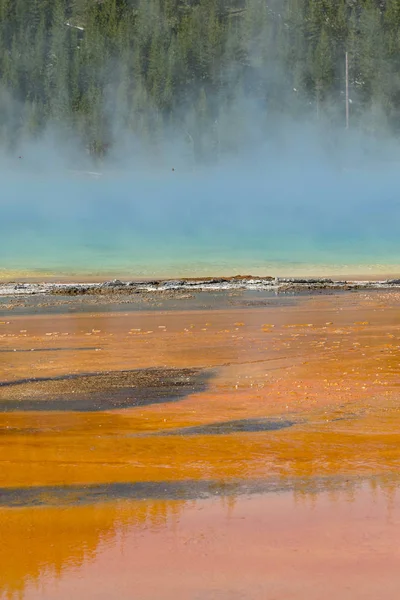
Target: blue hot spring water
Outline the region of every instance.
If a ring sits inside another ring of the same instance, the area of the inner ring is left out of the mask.
[[[377,173],[370,170],[348,171],[299,166],[295,167],[259,166],[243,170],[232,167],[224,169],[157,173],[105,173],[96,178],[77,173],[59,172],[51,174],[11,173],[2,175],[0,203],[0,278],[27,274],[39,277],[43,274],[75,276],[107,276],[136,277],[210,275],[244,273],[277,275],[355,273],[397,273],[400,269],[400,204],[397,173],[388,170]]]

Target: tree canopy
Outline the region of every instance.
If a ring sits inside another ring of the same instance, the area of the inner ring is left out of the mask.
[[[373,133],[386,128],[397,135],[400,126],[400,0],[0,0],[0,143],[9,148],[16,147],[21,140],[38,137],[51,126],[78,137],[89,152],[101,156],[128,134],[144,145],[155,150],[175,136],[185,144],[196,160],[212,160],[219,154],[232,151],[243,137],[242,132],[254,114],[258,115],[257,129],[264,131],[278,118],[323,119],[342,127],[345,119],[345,53],[348,52],[352,125]]]

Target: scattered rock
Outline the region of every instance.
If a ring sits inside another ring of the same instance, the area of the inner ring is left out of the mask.
[[[166,281],[162,283],[162,287],[168,289],[174,288],[178,288],[184,285],[185,285],[185,281],[181,280],[169,280],[171,281]]]
[[[278,278],[275,280],[279,283],[305,284],[332,284],[334,283],[332,279],[326,278]]]
[[[125,284],[121,281],[117,279],[114,280],[105,282],[102,284],[102,287],[123,287]]]

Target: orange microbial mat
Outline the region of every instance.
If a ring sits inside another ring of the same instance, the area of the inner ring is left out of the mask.
[[[378,291],[293,297],[288,301],[253,302],[240,308],[228,299],[206,309],[187,308],[92,312],[66,309],[58,314],[3,311],[0,317],[0,599],[166,599],[359,600],[398,599],[400,587],[400,506],[398,499],[400,456],[400,293]]]

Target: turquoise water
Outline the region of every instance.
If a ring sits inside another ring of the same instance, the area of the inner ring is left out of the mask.
[[[400,271],[400,208],[397,173],[387,171],[339,172],[316,166],[289,168],[258,165],[257,169],[221,169],[217,171],[126,174],[107,174],[95,179],[70,173],[38,175],[28,173],[2,176],[0,235],[0,277],[28,274],[39,277],[45,273],[57,276],[106,276],[137,277],[234,274],[245,273],[272,275],[358,273],[396,273]]]

